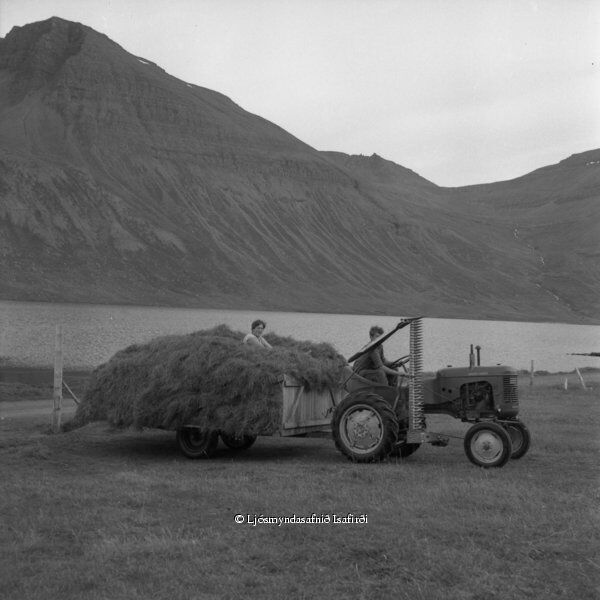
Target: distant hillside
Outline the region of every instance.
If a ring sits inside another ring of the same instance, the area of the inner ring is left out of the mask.
[[[600,312],[600,149],[574,155],[554,165],[542,168],[522,177],[510,181],[453,190],[454,200],[460,209],[475,218],[488,219],[492,217],[499,227],[511,228],[515,242],[528,250],[537,262],[537,269],[529,274],[529,278],[539,290],[553,298],[559,308],[598,320]]]
[[[375,155],[368,157],[317,151],[273,124],[247,112],[222,94],[178,80],[143,58],[133,56],[105,36],[82,25],[55,18],[14,29],[0,43],[0,265],[1,299],[129,303],[276,310],[363,313],[599,323],[598,201],[600,194],[600,150],[584,153],[512,181],[461,188],[441,188],[408,169]]]

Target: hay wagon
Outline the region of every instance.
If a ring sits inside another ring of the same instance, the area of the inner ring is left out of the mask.
[[[326,388],[320,391],[308,389],[303,383],[289,375],[285,375],[277,385],[281,404],[281,420],[278,429],[261,432],[261,435],[276,435],[284,437],[301,436],[318,433],[331,433],[331,425],[333,410],[341,402],[342,388]],[[209,457],[215,452],[220,438],[229,449],[239,451],[249,448],[257,440],[257,435],[246,434],[239,436],[231,435],[221,431],[206,431],[196,425],[187,425],[177,430],[177,442],[184,455],[190,458],[200,458]]]
[[[445,447],[449,440],[448,436],[427,430],[426,414],[444,414],[469,424],[463,443],[466,455],[473,464],[484,468],[505,466],[509,459],[519,459],[527,453],[531,440],[528,428],[518,417],[519,409],[516,368],[501,365],[483,366],[471,353],[469,367],[446,367],[427,377],[422,373],[422,318],[404,319],[390,332],[374,340],[348,359],[349,364],[366,353],[371,352],[402,328],[410,326],[410,354],[388,364],[402,368],[405,372],[386,385],[363,378],[346,365],[340,384],[336,389],[327,388],[320,392],[309,391],[299,382],[285,376],[281,384],[281,424],[277,433],[283,436],[299,435],[320,431],[331,431],[337,449],[354,462],[374,462],[393,456],[404,458],[412,454],[424,443]],[[256,439],[256,435],[231,436],[218,431],[204,431],[198,426],[185,426],[177,431],[178,444],[185,455],[194,458],[211,455],[217,447],[219,436],[227,446],[233,449],[249,448]]]

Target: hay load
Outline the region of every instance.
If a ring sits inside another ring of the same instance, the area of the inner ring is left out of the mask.
[[[264,337],[274,346],[270,351],[241,344],[244,334],[221,325],[212,329],[187,334],[161,337],[142,345],[132,345],[117,353],[107,362],[96,369],[70,426],[77,427],[93,421],[104,420],[117,427],[177,429],[185,424],[197,425],[208,430],[219,430],[232,435],[251,434],[268,434],[277,431],[281,422],[281,401],[280,384],[284,374],[290,375],[302,382],[307,389],[318,390],[337,386],[346,360],[330,344],[302,341],[270,334]]]

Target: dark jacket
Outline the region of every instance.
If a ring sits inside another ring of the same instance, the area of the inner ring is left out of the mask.
[[[354,363],[353,370],[358,373],[367,370],[377,370],[384,366],[386,362],[383,352],[383,346],[379,345],[378,347],[358,358]]]

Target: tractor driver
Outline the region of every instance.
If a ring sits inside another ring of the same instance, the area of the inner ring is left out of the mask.
[[[398,371],[390,367],[390,363],[385,359],[383,351],[383,344],[359,357],[355,362],[353,368],[354,372],[363,377],[378,384],[387,385],[393,384],[393,378],[398,375]],[[369,332],[370,342],[374,341],[385,332],[380,326],[376,325],[370,328]],[[387,380],[389,375],[391,379],[391,383]]]

